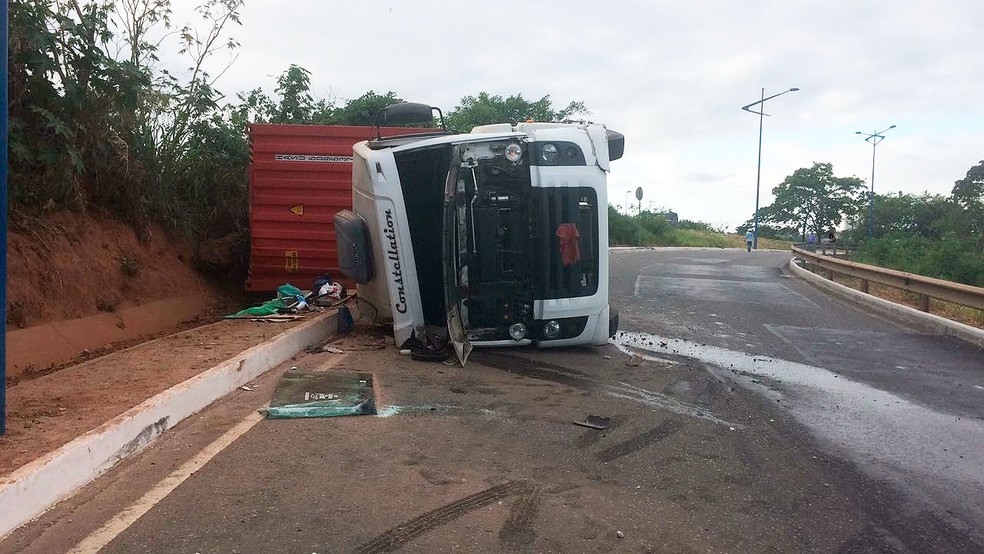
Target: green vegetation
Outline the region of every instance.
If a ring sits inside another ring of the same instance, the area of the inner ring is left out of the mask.
[[[575,115],[590,115],[583,102],[572,102],[566,107],[560,110],[555,110],[548,95],[532,102],[527,101],[519,94],[506,98],[496,95],[491,96],[484,92],[476,96],[465,96],[455,109],[446,115],[448,127],[465,133],[475,126],[492,123],[517,123],[528,120],[544,122],[564,121]]]
[[[227,36],[229,28],[239,24],[240,0],[207,0],[198,8],[199,23],[173,29],[169,0],[80,1],[76,0],[14,0],[10,1],[9,101],[10,200],[13,214],[20,219],[59,209],[85,210],[95,208],[114,212],[141,229],[154,218],[198,236],[207,236],[213,229],[239,222],[244,211],[227,198],[245,195],[245,183],[227,180],[231,164],[245,165],[241,134],[221,137],[221,130],[231,128],[217,104],[222,97],[213,87],[216,78],[204,71],[207,59],[234,51],[238,44]],[[190,66],[186,80],[156,68],[159,41],[153,38],[169,29],[178,40],[178,49]],[[237,137],[241,144],[226,144]],[[227,148],[215,153],[214,146]]]
[[[956,181],[950,196],[934,195],[901,195],[874,196],[872,236],[866,238],[867,212],[860,209],[852,221],[854,227],[845,238],[861,246],[858,258],[862,262],[976,286],[984,286],[984,161],[968,170],[965,178]]]
[[[984,286],[984,161],[968,170],[966,178],[956,181],[950,196],[896,194],[871,196],[863,191],[863,181],[855,178],[835,178],[830,164],[814,164],[812,168],[799,169],[772,190],[776,201],[760,210],[759,237],[783,238],[804,242],[808,232],[822,235],[846,221],[847,230],[839,235],[838,242],[858,246],[857,260],[865,263],[977,286]],[[868,200],[871,199],[871,232],[869,237]],[[737,229],[742,233],[753,224],[750,220]]]
[[[798,235],[804,243],[808,232],[822,237],[828,230],[837,228],[846,217],[857,213],[863,196],[863,181],[857,178],[839,178],[834,176],[832,165],[828,163],[816,163],[810,168],[798,169],[772,190],[775,200],[771,205],[761,208],[759,212],[759,237],[770,236],[794,239]],[[751,220],[737,230],[742,233],[754,226]]]
[[[663,246],[694,247],[745,248],[743,235],[728,234],[722,229],[715,228],[706,223],[683,220],[671,225],[661,213],[647,210],[637,215],[622,214],[609,205],[609,243],[613,246]],[[792,243],[788,241],[769,239],[761,239],[759,245],[762,249],[788,249]]]
[[[369,92],[336,105],[334,99],[317,98],[311,91],[311,72],[292,64],[278,78],[272,96],[258,88],[228,100],[216,87],[218,77],[230,66],[238,44],[229,34],[239,25],[243,0],[203,0],[196,10],[198,21],[183,26],[172,22],[171,0],[10,0],[9,5],[10,168],[9,195],[13,225],[30,226],[47,213],[59,210],[99,210],[114,213],[144,233],[149,222],[157,221],[199,243],[213,241],[236,244],[233,250],[244,256],[248,237],[248,123],[372,125],[379,109],[402,100],[395,92]],[[482,93],[464,98],[446,117],[453,124],[467,129],[473,125],[532,119],[554,121],[589,112],[580,101],[556,111],[547,95],[530,103],[519,94],[505,98]],[[180,78],[160,67],[158,53],[169,41],[187,63],[186,77]],[[236,268],[210,268],[228,274]]]
[[[890,236],[868,239],[854,259],[859,262],[976,286],[984,286],[984,257],[975,241],[971,239],[959,239],[950,237],[936,240],[917,235],[905,237]]]

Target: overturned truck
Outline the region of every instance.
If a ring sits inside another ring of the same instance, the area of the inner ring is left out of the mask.
[[[445,131],[437,108],[404,102],[382,111],[379,124],[392,125],[432,119],[435,110],[443,129],[421,129],[422,133],[364,141],[354,145],[353,212],[341,211],[335,219],[341,270],[357,283],[362,309],[379,318],[392,318],[396,343],[402,346],[424,328],[445,328],[462,364],[473,346],[537,345],[541,347],[604,344],[617,328],[618,317],[608,304],[608,222],[606,176],[612,161],[622,157],[625,137],[598,124],[522,123],[479,126],[464,135]]]

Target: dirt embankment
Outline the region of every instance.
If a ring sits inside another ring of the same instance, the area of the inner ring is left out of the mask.
[[[142,349],[118,353],[90,363],[79,363],[159,337],[210,323],[239,308],[244,299],[232,284],[227,291],[206,280],[192,268],[192,248],[154,225],[142,236],[127,224],[99,213],[58,213],[41,220],[13,217],[8,238],[7,311],[7,434],[0,438],[0,473],[7,472],[67,442],[159,392],[283,330],[284,326],[267,326],[246,322],[198,329],[150,343]]]
[[[7,309],[7,385],[55,372],[67,364],[76,363],[165,334],[211,322],[239,307],[243,301],[239,285],[223,289],[203,278],[192,266],[192,248],[154,224],[138,233],[133,227],[102,213],[91,211],[85,214],[65,212],[47,215],[43,219],[27,218],[15,213],[11,220],[8,242]]]
[[[127,224],[91,211],[87,214],[58,213],[41,220],[13,219],[8,236],[7,322],[9,331],[48,322],[79,318],[206,290],[210,287],[191,267],[191,249],[158,226],[150,226],[143,237]]]

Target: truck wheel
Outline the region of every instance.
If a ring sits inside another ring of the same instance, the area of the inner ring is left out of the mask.
[[[617,310],[613,308],[612,313],[614,314],[610,316],[609,327],[609,338],[614,337],[618,329],[619,321],[619,314]]]

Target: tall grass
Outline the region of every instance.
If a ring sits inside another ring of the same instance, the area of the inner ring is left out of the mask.
[[[684,220],[672,226],[662,215],[647,211],[635,216],[623,215],[609,205],[609,241],[612,246],[655,246],[690,247],[745,248],[744,235],[729,234],[722,229],[716,229],[705,223],[688,221]],[[792,243],[778,240],[759,238],[759,249],[789,249]]]
[[[941,240],[935,240],[920,236],[909,236],[905,237],[889,236],[866,240],[854,259],[859,262],[975,286],[984,286],[984,251],[979,240],[945,237]]]

